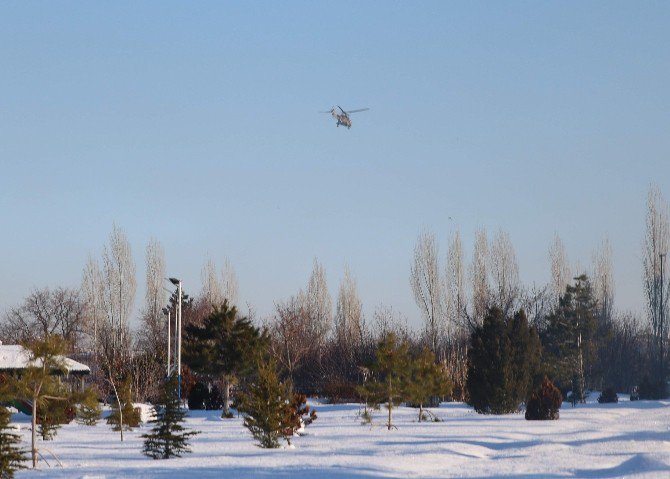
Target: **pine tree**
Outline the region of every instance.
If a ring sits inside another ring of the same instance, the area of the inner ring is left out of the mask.
[[[198,431],[186,431],[182,425],[187,412],[181,408],[178,392],[178,380],[174,375],[165,383],[159,403],[154,406],[156,411],[156,418],[149,423],[154,425],[151,432],[140,436],[145,439],[144,443],[143,454],[154,459],[168,459],[172,457],[179,457],[184,453],[192,452],[187,444],[190,437],[196,435]]]
[[[578,382],[573,389],[578,392],[578,398],[582,403],[584,399],[583,393],[590,377],[596,353],[597,305],[590,283],[585,274],[575,278],[575,285],[568,285],[564,294],[559,300],[559,305],[547,318],[547,327],[542,336],[542,342],[546,353],[546,363],[553,378],[563,387],[571,383],[573,376],[577,376]]]
[[[278,376],[275,363],[270,359],[269,361],[259,361],[256,377],[245,394],[240,399],[239,409],[244,415],[244,425],[258,442],[259,446],[263,448],[279,448],[279,438],[285,438],[288,442],[293,434],[294,423],[292,417],[290,401],[292,396],[290,383],[281,382]]]
[[[5,407],[0,407],[0,478],[5,479],[10,479],[14,477],[15,471],[25,468],[24,462],[26,461],[25,450],[19,447],[21,440],[20,436],[11,432],[9,428],[9,423],[11,415]]]
[[[112,426],[113,431],[119,431],[121,428],[120,424],[123,423],[124,430],[130,430],[133,428],[138,427],[141,421],[141,415],[139,410],[135,409],[132,400],[132,396],[130,380],[128,378],[119,385],[119,400],[121,405],[115,401],[112,405],[112,409],[111,413],[107,418],[107,423]],[[121,406],[121,412],[119,409]],[[123,419],[121,422],[121,416]]]
[[[38,410],[42,410],[49,403],[55,401],[65,401],[69,399],[69,393],[63,389],[57,377],[52,374],[56,371],[62,371],[66,369],[64,364],[63,355],[66,349],[66,342],[59,336],[55,335],[31,342],[26,345],[29,352],[30,366],[26,367],[19,378],[8,377],[8,386],[14,397],[27,400],[32,403],[31,454],[33,469],[37,464],[37,447],[36,435],[38,431],[37,423],[38,417]]]
[[[220,307],[214,307],[214,312],[204,319],[202,327],[194,324],[186,327],[184,359],[188,366],[195,372],[221,379],[224,386],[224,402],[223,417],[233,417],[229,410],[230,406],[230,388],[232,384],[240,375],[249,374],[253,370],[258,352],[268,344],[269,340],[266,332],[254,327],[248,318],[239,316],[236,307],[231,306],[226,299]]]
[[[424,413],[423,406],[429,403],[431,398],[450,394],[451,388],[451,383],[446,376],[444,370],[440,365],[436,364],[434,353],[428,348],[424,348],[420,354],[412,360],[411,365],[410,379],[407,385],[406,392],[407,399],[412,403],[419,406],[419,423],[424,419]]]
[[[410,366],[411,362],[409,352],[409,346],[407,342],[399,342],[394,333],[389,333],[379,342],[374,361],[372,366],[373,380],[367,382],[361,390],[362,395],[375,405],[385,401],[388,412],[387,426],[388,430],[395,428],[392,422],[392,409],[405,398],[411,374]]]

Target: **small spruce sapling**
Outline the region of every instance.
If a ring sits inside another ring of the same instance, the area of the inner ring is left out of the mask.
[[[26,461],[25,453],[28,452],[20,447],[21,441],[20,436],[10,431],[9,424],[11,415],[5,407],[0,407],[0,478],[5,479],[13,479],[15,471],[25,468],[24,462]]]
[[[143,454],[154,459],[168,459],[172,457],[179,457],[184,453],[191,452],[188,442],[189,438],[199,433],[198,431],[187,431],[182,425],[187,412],[182,409],[178,395],[178,385],[177,378],[173,375],[165,384],[159,402],[155,404],[156,418],[149,423],[153,426],[151,432],[141,436],[144,440]]]
[[[93,387],[86,389],[80,398],[79,404],[77,408],[77,423],[88,426],[95,426],[101,417],[102,412],[102,408],[98,398],[97,390]]]
[[[119,399],[121,403],[121,414],[119,409],[119,404],[115,401],[112,405],[112,412],[107,418],[107,423],[112,426],[113,431],[120,431],[122,422],[124,430],[130,430],[139,426],[141,419],[141,415],[139,410],[134,408],[132,400],[131,386],[129,380],[124,380],[119,387]],[[121,415],[123,419],[121,422]]]
[[[261,448],[279,448],[279,438],[286,438],[286,433],[293,428],[290,400],[292,396],[290,384],[280,381],[273,360],[259,361],[256,377],[249,387],[247,392],[239,398],[239,409],[244,415],[244,425],[250,432]]]
[[[418,421],[421,422],[425,416],[423,406],[429,403],[432,398],[450,394],[451,390],[451,383],[446,376],[443,368],[438,364],[436,364],[434,353],[425,347],[422,352],[411,362],[410,380],[406,383],[407,399],[414,404],[418,404],[419,408],[419,412]]]

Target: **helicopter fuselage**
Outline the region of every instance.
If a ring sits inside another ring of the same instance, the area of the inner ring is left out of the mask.
[[[344,114],[336,114],[336,112],[333,116],[337,119],[337,124],[338,128],[341,125],[348,127],[346,128],[351,128],[352,122],[348,115]]]

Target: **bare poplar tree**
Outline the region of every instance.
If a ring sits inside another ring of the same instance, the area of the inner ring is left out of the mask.
[[[489,258],[492,282],[491,295],[491,299],[506,315],[514,308],[519,297],[521,288],[520,283],[518,265],[514,249],[509,236],[506,232],[499,230],[492,242]]]
[[[83,272],[81,289],[83,293],[83,300],[86,308],[85,329],[90,339],[90,349],[94,354],[97,350],[98,341],[101,322],[105,316],[105,291],[102,272],[98,262],[90,254]]]
[[[464,258],[460,234],[457,230],[452,237],[449,244],[446,277],[446,289],[448,322],[456,328],[460,328],[464,326],[463,320],[467,301],[465,290],[465,277]]]
[[[134,367],[133,378],[138,399],[144,399],[152,394],[155,398],[160,390],[160,384],[166,373],[165,364],[167,345],[167,318],[162,311],[167,299],[166,291],[163,285],[166,271],[163,247],[157,240],[151,240],[146,248],[146,281],[145,304],[142,311],[141,322],[141,327],[137,335],[140,354],[133,359],[133,363],[141,367]]]
[[[551,273],[550,289],[554,305],[557,305],[559,299],[565,292],[566,287],[571,281],[571,276],[567,257],[563,243],[558,234],[556,234],[552,245],[549,250],[549,254]]]
[[[336,305],[335,328],[335,337],[338,342],[353,347],[360,344],[363,338],[363,318],[362,303],[358,294],[356,282],[347,266],[339,291]]]
[[[599,315],[601,319],[610,322],[613,316],[614,290],[614,282],[612,270],[612,250],[608,239],[604,239],[599,248],[593,255],[593,272],[591,276],[594,295],[598,303]]]
[[[111,329],[114,347],[120,351],[129,349],[129,322],[135,298],[136,288],[136,270],[129,241],[122,229],[114,225],[109,240],[109,245],[104,247],[103,256],[103,272],[104,302],[108,325]]]
[[[219,281],[214,260],[208,259],[201,272],[202,290],[201,296],[207,303],[210,308],[223,304],[224,297],[222,287]]]
[[[225,299],[231,305],[237,304],[238,298],[238,284],[235,271],[229,259],[225,258],[220,278],[217,274],[216,267],[214,261],[210,259],[207,261],[201,272],[201,278],[203,286],[201,295],[210,307],[222,305]]]
[[[670,229],[668,217],[668,204],[664,202],[660,190],[656,187],[651,187],[648,194],[646,228],[643,246],[643,279],[644,289],[647,305],[647,311],[655,342],[654,347],[658,370],[659,379],[663,380],[665,371],[664,364],[664,344],[667,339],[667,323],[669,287],[667,261],[668,246],[670,242]],[[663,281],[661,281],[661,274],[663,270]]]
[[[485,229],[480,229],[475,234],[475,241],[471,266],[470,273],[472,288],[472,297],[474,320],[477,324],[482,322],[489,304],[489,299],[490,293],[487,268],[488,248],[488,243]]]
[[[272,341],[273,355],[278,362],[288,373],[292,381],[296,380],[296,372],[302,367],[312,348],[312,339],[308,334],[310,319],[308,313],[301,305],[297,298],[291,297],[287,302],[275,304],[276,313],[274,320],[270,328]]]
[[[225,257],[221,273],[221,286],[224,299],[228,300],[229,304],[238,304],[239,296],[239,287],[236,272],[228,257]],[[251,307],[248,308],[251,312]]]
[[[321,346],[324,342],[332,327],[332,300],[328,290],[326,276],[324,268],[315,257],[313,264],[313,269],[306,290],[302,291],[298,294],[298,299],[302,308],[306,311],[310,320],[308,327],[309,333],[316,345]]]
[[[444,292],[444,285],[440,273],[438,254],[439,254],[437,242],[433,233],[424,230],[418,237],[414,252],[414,258],[410,274],[410,282],[416,303],[424,317],[426,334],[432,351],[437,355],[438,341],[446,322],[445,318],[446,304]]]

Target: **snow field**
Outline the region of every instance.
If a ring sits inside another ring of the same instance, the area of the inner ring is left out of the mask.
[[[375,411],[373,425],[361,425],[357,404],[331,405],[310,401],[317,411],[318,420],[306,428],[305,435],[294,439],[294,448],[267,450],[257,447],[240,419],[221,420],[219,411],[192,411],[185,426],[202,432],[191,441],[193,453],[171,460],[153,460],[141,455],[142,440],[139,436],[149,430],[148,425],[126,433],[122,444],[118,434],[102,421],[95,427],[81,426],[75,423],[61,427],[54,441],[39,444],[54,453],[65,466],[48,468],[42,461],[38,471],[20,471],[17,478],[221,478],[310,478],[325,479],[386,477],[399,478],[432,478],[455,477],[482,478],[508,477],[527,478],[610,478],[623,477],[646,478],[670,478],[670,401],[646,401],[630,402],[623,400],[617,404],[590,403],[573,408],[564,402],[559,421],[526,421],[522,414],[483,417],[462,403],[446,403],[433,411],[443,422],[417,423],[417,409],[403,407],[394,411],[394,421],[398,429],[388,431],[384,425],[386,409]],[[29,416],[15,414],[12,419],[20,425],[25,444],[29,444]]]

